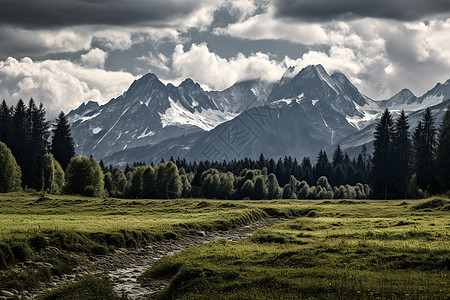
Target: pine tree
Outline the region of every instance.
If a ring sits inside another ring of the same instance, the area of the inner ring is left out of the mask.
[[[29,148],[30,150],[30,155],[28,156],[29,170],[30,174],[28,175],[30,182],[30,186],[39,189],[42,187],[41,177],[43,162],[43,156],[46,154],[48,146],[48,138],[49,134],[48,129],[48,124],[45,120],[45,110],[42,104],[37,108],[33,99],[31,98],[28,105],[27,116],[28,119],[29,129],[31,136]]]
[[[373,195],[377,198],[390,198],[392,185],[396,183],[392,182],[393,167],[392,164],[392,141],[394,132],[393,121],[392,117],[389,111],[386,109],[381,118],[380,122],[376,125],[375,134],[374,133],[375,139],[373,143],[374,147],[374,152],[372,176],[373,186]]]
[[[103,172],[106,172],[107,171],[104,164],[103,160],[100,160],[99,165]]]
[[[344,156],[340,147],[338,144],[335,150],[333,155],[333,159],[332,164],[333,168],[335,168],[339,165],[343,163]]]
[[[265,158],[263,154],[264,153],[261,153],[258,161],[258,168],[261,169],[265,168],[267,163]]]
[[[422,119],[417,128],[414,135],[415,161],[417,184],[419,188],[430,191],[435,191],[437,188],[437,181],[434,161],[436,149],[436,133],[437,131],[434,123],[434,119],[429,108],[427,108],[423,115]]]
[[[392,179],[395,184],[393,187],[393,197],[398,198],[405,198],[407,193],[407,189],[412,173],[411,167],[412,157],[412,146],[410,138],[408,118],[403,110],[395,123],[395,130],[393,138],[392,150],[393,164],[394,170]]]
[[[4,142],[7,145],[9,145],[9,140],[11,132],[11,126],[12,118],[10,109],[9,109],[5,100],[3,100],[1,105],[0,106],[0,142]]]
[[[331,165],[328,159],[327,153],[325,151],[321,150],[318,155],[317,158],[316,164],[314,169],[315,177],[316,181],[319,177],[323,176],[330,177],[331,173]]]
[[[439,172],[440,186],[443,192],[450,190],[450,104],[445,113],[440,130],[438,142],[437,153],[437,164]]]
[[[365,161],[361,152],[358,156],[356,166],[356,172],[355,177],[358,178],[358,181],[363,182],[367,182],[367,171],[368,173],[366,161]]]
[[[304,157],[301,164],[302,174],[303,172],[304,180],[310,185],[314,184],[313,183],[312,166],[311,161],[309,157]]]
[[[56,124],[52,125],[55,127],[52,130],[53,134],[50,151],[54,156],[55,158],[60,164],[63,169],[66,169],[69,163],[71,158],[75,156],[74,142],[71,136],[69,123],[64,113],[62,111],[56,120]]]
[[[32,183],[29,175],[32,171],[30,170],[28,145],[30,145],[30,131],[29,122],[27,116],[27,109],[23,101],[20,99],[15,107],[12,122],[12,126],[11,143],[11,150],[13,154],[16,159],[17,163],[21,168],[22,172],[22,184],[31,187]]]

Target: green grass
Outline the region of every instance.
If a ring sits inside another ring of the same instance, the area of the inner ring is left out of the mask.
[[[0,194],[0,288],[31,289],[37,287],[40,281],[48,281],[52,276],[71,272],[78,262],[71,258],[71,252],[83,252],[94,255],[107,253],[113,249],[121,247],[139,247],[158,240],[169,239],[176,239],[185,234],[195,233],[199,230],[223,230],[244,225],[268,215],[261,209],[240,204],[217,201],[189,200],[133,200],[92,198],[76,196],[49,196],[45,199],[41,199],[39,194],[25,193]],[[33,264],[24,270],[14,268],[16,264],[30,259],[41,264]]]
[[[92,198],[77,196],[48,196],[51,198],[44,200],[39,200],[39,196],[30,194],[17,193],[0,194],[0,242],[9,239],[22,239],[42,233],[57,232],[78,232],[88,234],[99,233],[113,233],[121,230],[134,231],[146,231],[150,234],[157,236],[167,232],[175,232],[181,234],[190,229],[215,229],[221,226],[225,228],[239,225],[265,215],[261,210],[255,207],[250,208],[239,203],[226,205],[219,201],[187,200],[132,200]]]
[[[236,242],[222,241],[194,247],[173,256],[162,259],[141,277],[144,282],[153,278],[171,278],[171,284],[156,298],[167,299],[324,299],[448,299],[450,295],[449,285],[450,249],[450,214],[447,208],[448,200],[436,198],[428,201],[406,200],[402,201],[290,201],[254,202],[248,205],[265,208],[301,207],[315,212],[313,217],[304,217],[258,231],[248,240]]]
[[[416,298],[445,299],[450,298],[448,277],[450,250],[450,221],[449,200],[441,198],[396,201],[316,200],[227,201],[196,199],[153,200],[134,200],[91,198],[76,196],[50,196],[41,200],[39,194],[25,193],[0,194],[0,289],[32,289],[55,275],[71,273],[77,262],[73,257],[73,252],[84,252],[92,255],[105,254],[118,247],[138,247],[161,239],[174,239],[199,230],[222,230],[244,225],[269,215],[299,217],[278,225],[260,230],[248,239],[237,242],[221,241],[193,247],[173,256],[161,260],[140,279],[145,281],[151,278],[171,278],[171,285],[156,297],[162,298],[239,299],[342,298],[374,299],[378,297],[390,299]],[[116,297],[106,279],[88,277],[79,282],[42,295],[40,299],[80,298],[95,299]],[[30,260],[34,262],[25,268],[17,268],[18,263]]]
[[[102,278],[98,278],[91,276],[86,276],[78,282],[74,284],[65,285],[57,289],[46,292],[42,294],[37,297],[38,300],[73,300],[71,299],[96,300],[106,299],[111,300],[117,300],[121,299],[115,292],[111,286],[109,280]]]

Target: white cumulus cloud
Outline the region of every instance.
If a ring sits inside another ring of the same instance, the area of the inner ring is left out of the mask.
[[[274,18],[272,12],[268,12],[256,15],[246,19],[244,21],[231,24],[224,28],[215,28],[214,33],[218,35],[228,35],[239,38],[254,40],[285,40],[307,45],[325,44],[327,41],[327,36],[323,27],[319,24],[303,23],[297,23],[287,22]]]
[[[269,81],[274,81],[280,79],[286,68],[285,62],[279,62],[271,58],[268,54],[258,53],[247,56],[240,53],[233,57],[226,59],[210,51],[206,43],[198,44],[194,43],[188,51],[185,51],[182,45],[177,45],[172,56],[173,63],[173,67],[181,77],[189,77],[196,81],[205,85],[210,88],[219,90],[227,88],[236,82],[259,78]]]
[[[21,98],[26,101],[32,97],[38,102],[42,102],[47,111],[48,119],[54,118],[61,110],[67,113],[71,110],[78,107],[84,101],[92,100],[104,103],[110,99],[119,95],[124,92],[136,77],[126,72],[113,72],[95,68],[81,66],[66,60],[48,60],[40,62],[35,62],[27,57],[20,60],[10,57],[4,61],[0,61],[0,98],[5,100],[11,105],[15,104],[17,100]]]
[[[105,62],[108,56],[108,53],[98,48],[94,48],[87,53],[81,55],[81,62],[86,65],[90,67],[100,67],[104,68]]]

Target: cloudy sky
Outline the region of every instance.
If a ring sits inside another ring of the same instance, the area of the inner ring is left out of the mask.
[[[27,101],[30,97],[45,104],[50,118],[63,109],[66,113],[88,99],[104,103],[125,91],[133,80],[148,72],[155,73],[162,81],[178,83],[188,76],[207,89],[223,90],[238,81],[256,78],[278,80],[288,66],[303,67],[310,64],[322,64],[330,74],[337,69],[344,72],[361,91],[373,99],[386,99],[407,86],[418,96],[430,89],[438,82],[443,82],[450,78],[450,1],[444,0],[193,0],[0,0],[0,99],[6,99],[9,104],[15,104],[20,97]]]

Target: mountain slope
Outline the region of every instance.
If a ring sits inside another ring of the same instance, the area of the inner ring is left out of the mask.
[[[202,159],[217,160],[240,158],[246,157],[257,158],[261,152],[268,157],[277,157],[285,155],[299,156],[304,155],[315,155],[317,151],[350,134],[356,132],[355,128],[346,121],[345,117],[335,111],[325,102],[313,104],[311,100],[304,99],[300,101],[283,102],[273,103],[265,106],[253,108],[233,119],[220,125],[211,131],[203,134],[193,145],[185,157],[190,160],[198,160]]]
[[[258,80],[248,80],[250,81],[239,82],[228,88],[222,91],[214,91],[208,92],[208,94],[214,102],[221,110],[239,113],[251,108],[264,105],[267,103],[267,99],[275,84],[266,81]]]
[[[94,102],[90,102],[69,113],[68,117],[72,124],[72,134],[76,142],[76,150],[78,155],[92,155],[96,158],[100,158],[117,151],[142,145],[154,144],[167,139],[195,132],[209,130],[221,123],[234,117],[235,113],[219,110],[215,104],[202,88],[188,78],[177,87],[171,84],[165,85],[153,74],[147,74],[138,80],[134,81],[128,90],[122,95],[109,101],[106,105],[99,106]]]

